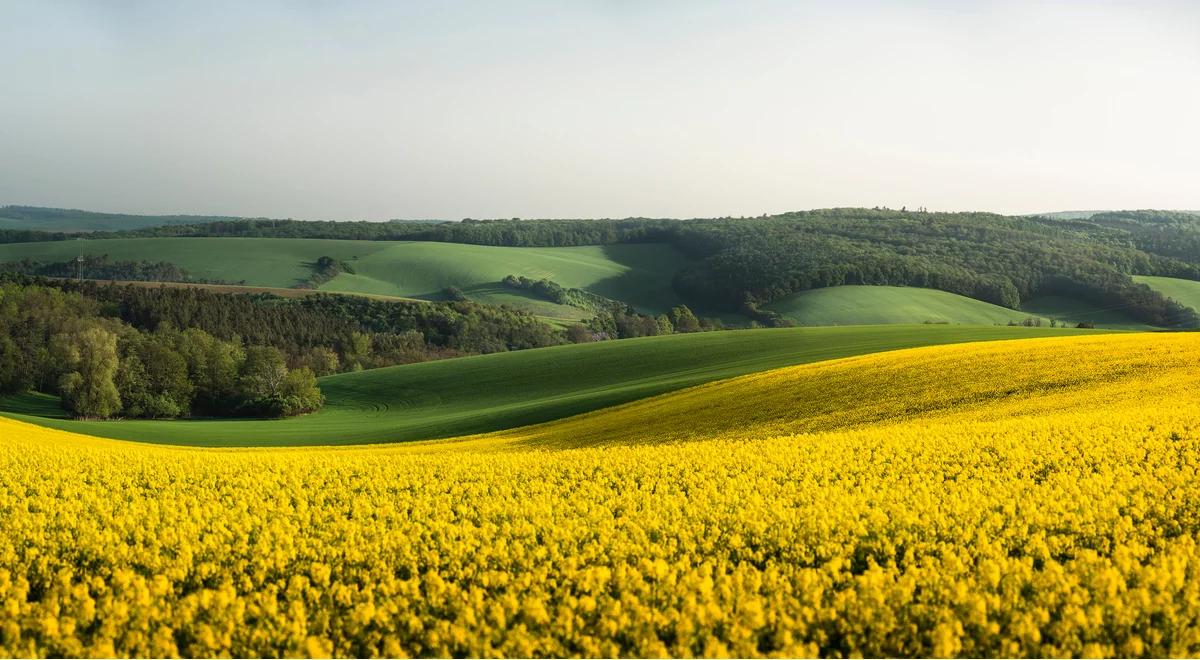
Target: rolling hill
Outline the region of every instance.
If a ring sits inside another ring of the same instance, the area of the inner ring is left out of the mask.
[[[1019,322],[1029,318],[1030,314],[939,290],[913,287],[846,285],[803,291],[763,306],[803,326],[938,323],[983,325]]]
[[[1021,305],[1022,310],[1028,314],[1055,320],[1062,324],[1074,326],[1080,323],[1089,323],[1101,328],[1129,330],[1150,330],[1156,327],[1138,321],[1125,314],[1126,306],[1118,305],[1104,307],[1069,297],[1053,295],[1044,295],[1025,301]]]
[[[234,218],[219,216],[181,215],[147,215],[107,213],[70,209],[9,205],[0,207],[0,229],[12,229],[55,232],[121,231],[182,224],[233,220]]]
[[[80,241],[57,241],[0,245],[0,261],[16,261],[27,258],[34,261],[57,262],[74,259],[82,249],[86,255],[107,255],[111,260],[130,261],[167,261],[184,269],[195,279],[218,281],[268,287],[293,287],[305,281],[313,271],[313,264],[321,255],[352,262],[356,258],[384,248],[382,243],[347,240],[266,239],[254,238],[136,238]]]
[[[192,278],[265,287],[293,287],[307,280],[317,259],[326,255],[350,265],[355,274],[343,273],[321,287],[325,291],[441,300],[445,287],[461,288],[469,297],[483,303],[511,304],[545,317],[580,319],[580,310],[536,299],[500,286],[500,280],[511,274],[550,279],[564,286],[583,289],[629,303],[646,312],[661,313],[680,302],[671,289],[671,278],[685,260],[676,250],[660,243],[552,248],[516,248],[446,243],[274,238],[177,238],[173,237],[39,242],[0,245],[0,263],[25,259],[48,262],[68,261],[78,256],[81,246],[88,255],[107,255],[111,260],[171,262],[187,271]]]
[[[366,293],[428,298],[439,298],[446,287],[458,286],[470,297],[481,302],[501,301],[514,295],[496,286],[508,274],[520,275],[534,279],[548,279],[568,288],[581,288],[606,297],[624,301],[646,312],[661,313],[680,303],[671,286],[672,277],[686,261],[674,248],[660,244],[634,244],[549,248],[500,247],[430,242],[393,242],[352,262],[356,274],[341,274],[321,287],[325,290],[350,293]]]
[[[28,394],[0,400],[2,414],[55,427],[99,436],[173,444],[221,446],[349,444],[414,440],[494,431],[561,418],[721,379],[785,366],[910,347],[972,341],[1084,334],[1089,331],[993,326],[897,326],[777,329],[677,335],[556,347],[422,363],[326,377],[319,382],[328,402],[323,410],[313,415],[282,420],[84,421],[65,419],[54,398]]]
[[[763,307],[805,326],[907,323],[956,324],[991,324],[1006,325],[1011,322],[1020,323],[1030,319],[1039,320],[1046,326],[1053,320],[1058,324],[1074,326],[1082,322],[1101,328],[1129,330],[1150,330],[1154,327],[1131,318],[1122,312],[1121,307],[1101,308],[1076,299],[1060,296],[1041,296],[1024,302],[1019,311],[939,290],[910,287],[846,285],[805,291],[786,297]],[[1139,282],[1162,282],[1164,286],[1171,286],[1176,296],[1161,288],[1162,293],[1173,298],[1185,297],[1190,284],[1199,289],[1188,299],[1200,303],[1200,283],[1168,278],[1137,278]],[[1192,305],[1186,300],[1178,300],[1184,304]]]
[[[494,220],[453,223],[345,223],[226,219],[205,223],[190,215],[177,218],[194,224],[95,234],[84,246],[92,254],[106,254],[115,260],[167,261],[187,270],[195,279],[287,288],[307,281],[318,256],[347,262],[352,269],[321,285],[328,291],[436,299],[452,286],[479,302],[511,304],[548,319],[578,320],[581,312],[496,286],[506,274],[546,279],[632,304],[642,312],[662,313],[683,300],[706,316],[736,315],[747,300],[806,324],[853,324],[895,322],[1004,323],[1030,316],[1124,328],[1193,327],[1200,318],[1157,295],[1149,296],[1126,275],[1130,269],[1186,277],[1197,272],[1200,223],[1188,213],[1153,211],[1099,213],[1089,218],[1032,216],[1019,218],[982,213],[945,214],[867,209],[827,209],[752,219]],[[25,258],[61,262],[75,257],[79,246],[70,241],[0,244],[0,262]],[[1056,281],[1060,290],[1090,291],[1097,304],[1036,295]],[[839,286],[848,281],[889,285],[875,290]],[[29,217],[56,217],[53,210],[23,208]],[[38,237],[22,234],[5,240],[23,241]],[[943,292],[919,289],[934,282]],[[1003,311],[1023,301],[1020,313]]]
[[[0,419],[0,538],[2,542],[0,592],[11,618],[0,654],[16,656],[391,656],[444,657],[619,656],[1020,657],[1195,656],[1195,622],[1200,383],[1200,337],[1190,333],[1061,337],[929,347],[854,357],[751,374],[551,423],[485,436],[399,445],[238,451],[135,445]]]
[[[1148,276],[1134,276],[1134,280],[1140,284],[1144,284],[1183,305],[1200,311],[1200,282],[1177,278]]]
[[[973,342],[867,354],[753,373],[525,429],[516,429],[487,437],[486,443],[562,448],[716,439],[753,441],[798,434],[872,428],[903,423],[960,423],[964,428],[992,421],[1115,409],[1130,401],[1178,398],[1196,402],[1200,375],[1193,366],[1200,349],[1200,337],[1192,333],[1136,333],[1038,338],[1019,342]]]
[[[846,292],[787,297],[850,283],[935,288],[1010,309],[1046,290],[1089,292],[1090,306],[1054,299],[1031,302],[1024,313],[1127,327],[1199,327],[1200,317],[1159,295],[1149,295],[1127,275],[1131,271],[1200,279],[1200,220],[1188,213],[1157,211],[1104,212],[1088,217],[1014,217],[985,213],[932,213],[901,210],[839,208],[787,213],[759,218],[569,220],[465,220],[461,222],[313,222],[240,219],[91,234],[110,243],[100,248],[120,259],[118,241],[145,238],[191,241],[216,238],[247,243],[195,244],[230,249],[233,263],[217,268],[203,255],[187,255],[184,244],[146,243],[142,247],[161,247],[145,257],[168,260],[193,272],[193,277],[262,286],[293,286],[308,278],[311,261],[322,255],[349,262],[354,270],[322,285],[343,292],[434,298],[451,285],[484,302],[506,300],[546,317],[573,318],[577,313],[494,288],[508,274],[549,279],[633,304],[644,312],[660,312],[682,300],[706,316],[740,314],[747,302],[761,306],[773,304],[804,322],[864,323],[873,319],[855,314],[853,305],[836,300]],[[1008,322],[999,311],[909,292],[875,320],[907,320],[931,315],[952,322]],[[42,244],[0,249],[2,260],[49,250],[66,259],[75,255],[69,246],[46,247]],[[38,235],[17,231],[2,238],[12,241],[38,240]],[[297,238],[314,242],[300,248]],[[259,243],[268,238],[288,243]]]

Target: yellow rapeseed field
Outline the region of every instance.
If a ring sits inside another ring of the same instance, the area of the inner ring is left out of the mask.
[[[276,450],[206,450],[159,447],[96,439],[0,419],[0,655],[432,655],[507,656],[936,655],[941,656],[1198,655],[1200,639],[1200,335],[1153,334],[1001,342],[899,351],[752,375],[554,423],[483,437],[396,447]]]

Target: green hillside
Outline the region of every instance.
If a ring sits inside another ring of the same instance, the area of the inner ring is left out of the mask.
[[[189,223],[203,223],[231,220],[235,218],[219,216],[143,215],[95,212],[80,210],[10,205],[0,207],[0,230],[7,229],[64,232],[120,231]]]
[[[382,249],[351,262],[356,274],[341,274],[321,288],[332,291],[437,298],[447,286],[458,286],[470,297],[485,302],[500,302],[514,295],[495,287],[507,274],[521,275],[534,279],[550,279],[567,288],[579,288],[629,303],[646,312],[661,313],[680,302],[670,286],[675,273],[685,265],[685,259],[673,248],[660,244],[632,244],[551,248],[500,247],[434,242],[390,242]]]
[[[23,258],[49,262],[71,260],[80,253],[81,245],[87,255],[108,255],[111,260],[134,261],[166,261],[185,269],[194,278],[271,287],[292,287],[306,280],[312,272],[312,263],[322,255],[348,261],[385,248],[385,244],[364,241],[244,238],[139,238],[135,239],[118,239],[0,244],[0,261],[15,261]]]
[[[1081,322],[1091,323],[1100,328],[1131,330],[1148,330],[1154,327],[1131,318],[1120,308],[1101,308],[1076,299],[1059,296],[1041,296],[1025,302],[1018,311],[939,290],[911,287],[849,285],[810,290],[794,294],[764,307],[806,326],[887,324],[896,323],[942,323],[972,325],[1003,325],[1035,318],[1048,325],[1050,321],[1073,326]],[[1169,286],[1180,295],[1192,288],[1192,299],[1200,306],[1200,283],[1168,278],[1136,278],[1139,282],[1145,280],[1161,281],[1164,287]],[[1172,295],[1165,289],[1160,289],[1166,295]]]
[[[328,403],[318,414],[282,420],[78,421],[63,418],[54,398],[31,394],[0,399],[0,408],[15,418],[93,435],[161,443],[218,446],[344,444],[404,441],[492,431],[552,420],[716,380],[784,366],[909,347],[958,342],[1048,336],[1089,331],[995,326],[894,325],[873,327],[773,329],[678,335],[575,345],[454,359],[330,376],[320,381]]]
[[[1102,307],[1077,299],[1054,295],[1047,295],[1031,299],[1022,303],[1022,310],[1028,314],[1056,320],[1059,323],[1073,326],[1079,323],[1090,323],[1100,328],[1131,330],[1149,330],[1155,327],[1136,320],[1127,315],[1122,306]]]
[[[363,261],[362,270],[325,285],[348,292],[433,297],[448,285],[466,290],[496,283],[505,275],[550,276],[565,286],[580,285],[610,297],[630,300],[644,311],[662,311],[678,295],[707,316],[737,313],[747,301],[764,304],[807,290],[839,286],[846,282],[919,288],[938,281],[940,288],[1009,309],[1038,295],[1049,282],[1062,291],[1088,291],[1090,297],[1142,324],[1200,327],[1200,315],[1183,312],[1160,295],[1149,295],[1129,278],[1125,264],[1144,264],[1144,273],[1200,280],[1200,217],[1190,213],[1165,211],[1075,212],[1019,217],[977,212],[947,213],[885,209],[836,208],[793,212],[753,218],[665,219],[466,219],[461,222],[310,222],[287,220],[239,219],[91,234],[88,239],[204,237],[261,239],[368,240],[374,245],[351,249]],[[939,314],[968,320],[995,316],[927,300],[909,300],[895,307],[899,315],[906,306],[919,315]],[[16,242],[37,238],[29,232],[0,229],[0,240]],[[281,271],[272,268],[273,279],[295,279],[297,263]],[[548,256],[565,257],[569,264],[544,264]],[[485,301],[496,292],[488,289],[475,292]],[[152,274],[132,279],[176,279]],[[528,252],[495,252],[500,247]]]
[[[1144,284],[1181,304],[1200,311],[1200,282],[1176,278],[1149,276],[1134,276],[1134,280],[1140,284]]]
[[[444,243],[272,238],[183,238],[171,237],[0,244],[0,262],[28,259],[47,262],[67,261],[78,255],[81,245],[88,255],[108,255],[111,260],[167,261],[187,270],[192,278],[270,287],[292,287],[306,280],[312,272],[312,264],[323,255],[349,263],[356,273],[343,273],[322,287],[326,291],[438,299],[446,287],[457,286],[473,299],[486,303],[509,303],[543,316],[572,319],[580,317],[579,310],[539,300],[499,286],[500,280],[510,274],[553,280],[566,287],[581,288],[635,305],[643,311],[658,313],[680,303],[671,288],[672,276],[684,265],[684,259],[674,248],[659,244],[636,244],[551,248],[518,248]]]
[[[1011,321],[1019,322],[1027,318],[1030,314],[939,290],[913,287],[845,285],[799,292],[765,306],[769,310],[774,311],[804,326],[933,323],[988,325],[1005,325]]]

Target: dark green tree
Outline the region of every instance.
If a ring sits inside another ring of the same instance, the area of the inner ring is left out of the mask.
[[[61,379],[60,386],[64,406],[78,417],[87,418],[108,418],[120,412],[122,405],[115,383],[115,378],[119,364],[117,349],[117,335],[99,326],[90,326],[78,333],[72,340],[74,350],[68,354],[68,371]]]

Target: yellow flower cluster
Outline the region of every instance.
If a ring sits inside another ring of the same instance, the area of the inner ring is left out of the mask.
[[[0,655],[675,656],[935,655],[940,656],[1197,655],[1200,650],[1200,421],[1193,371],[1200,362],[1200,337],[1146,336],[923,349],[761,374],[541,427],[467,441],[384,448],[199,451],[99,440],[0,419]],[[679,442],[648,443],[659,422],[702,402],[690,427],[668,435]],[[634,445],[596,433],[623,419]],[[854,394],[858,416],[829,407]],[[857,392],[809,387],[857,381]],[[990,368],[994,387],[974,382]],[[732,412],[753,410],[741,426]]]

